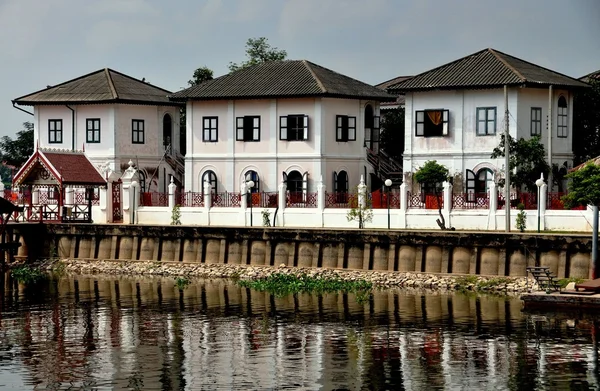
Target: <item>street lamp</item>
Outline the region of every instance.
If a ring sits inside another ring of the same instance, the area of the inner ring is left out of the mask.
[[[253,210],[252,208],[253,204],[252,195],[252,189],[255,185],[254,181],[251,180],[246,182],[247,187],[249,196],[250,210],[250,222],[251,228],[253,225],[253,218],[252,214]]]
[[[541,196],[540,198],[541,192],[541,188],[544,184],[544,180],[543,173],[542,173],[539,179],[537,179],[535,183],[537,187],[537,219],[537,224],[538,228],[537,230],[539,234],[540,232],[540,220],[541,200]]]
[[[388,231],[390,228],[390,189],[392,185],[392,180],[388,179],[386,179],[384,183],[384,184],[386,188],[387,208],[387,215]]]

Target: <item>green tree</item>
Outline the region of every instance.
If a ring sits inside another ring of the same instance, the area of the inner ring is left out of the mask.
[[[213,80],[213,71],[207,67],[205,66],[203,67],[197,68],[194,72],[192,77],[193,78],[188,81],[188,85],[191,87],[195,86],[209,80]]]
[[[380,147],[391,157],[399,163],[402,163],[405,140],[404,135],[405,117],[405,110],[403,106],[396,109],[387,111],[381,117],[381,130]]]
[[[248,67],[262,63],[272,61],[279,61],[287,58],[287,53],[285,50],[281,50],[275,47],[271,47],[266,37],[261,37],[257,38],[249,38],[246,43],[246,54],[247,60],[241,63],[237,63],[229,62],[229,71],[232,72]]]
[[[432,188],[437,201],[438,211],[440,218],[436,221],[438,225],[442,230],[446,230],[445,219],[442,213],[442,203],[440,193],[442,189],[440,185],[448,179],[449,172],[447,168],[434,160],[430,160],[425,163],[414,175],[415,180],[421,185],[425,185],[427,187]]]
[[[546,160],[547,156],[543,145],[540,141],[540,136],[535,136],[528,140],[522,138],[516,141],[509,135],[509,149],[510,157],[509,161],[510,179],[511,184],[520,192],[524,186],[529,192],[533,193],[537,192],[536,180],[540,177],[540,173],[544,173],[544,177],[548,178],[550,168]],[[496,159],[505,156],[505,135],[502,134],[500,144],[493,151],[491,158]],[[504,178],[498,181],[500,186],[504,186]]]
[[[564,196],[562,200],[567,208],[571,208],[582,205],[587,205],[600,206],[600,166],[597,165],[590,162],[578,170],[572,172],[567,175],[568,181],[568,194]]]
[[[587,88],[576,93],[574,97],[573,110],[573,142],[574,164],[577,165],[587,161],[600,155],[600,79],[594,78],[590,78],[589,83],[592,88]]]
[[[6,164],[16,167],[17,169],[21,167],[33,153],[34,149],[34,126],[32,122],[24,122],[23,125],[24,129],[16,133],[17,137],[13,140],[10,136],[3,136],[0,140],[0,159]]]

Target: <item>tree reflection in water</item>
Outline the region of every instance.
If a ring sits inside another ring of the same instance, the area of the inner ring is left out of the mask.
[[[32,286],[19,285],[5,275],[0,287],[0,383],[18,389],[70,387],[158,390],[211,389],[395,389],[526,389],[597,388],[599,384],[597,343],[598,319],[581,313],[559,314],[523,314],[520,300],[489,296],[472,296],[401,290],[375,291],[370,301],[360,304],[352,294],[300,295],[277,297],[243,288],[224,280],[199,280],[180,290],[170,278],[65,276]]]

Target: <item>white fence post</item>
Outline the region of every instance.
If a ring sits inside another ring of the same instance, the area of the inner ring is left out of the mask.
[[[364,178],[361,174],[360,182],[358,186],[358,203],[359,207],[363,209],[366,208],[366,186],[364,182]]]
[[[545,216],[547,208],[548,188],[547,184],[545,183],[541,186],[540,191],[540,200],[537,201],[540,203],[539,208],[541,227],[542,230],[546,230],[546,225]]]
[[[285,226],[285,223],[284,212],[286,208],[287,190],[287,184],[284,180],[279,184],[278,189],[278,202],[279,212],[278,214],[280,223],[279,226]]]
[[[325,202],[325,198],[326,186],[324,185],[322,176],[320,176],[319,181],[317,185],[317,207],[319,215],[319,219],[321,227],[324,227],[324,216]]]
[[[406,212],[408,208],[408,190],[407,185],[403,182],[400,186],[400,209],[402,212]]]
[[[204,181],[203,186],[204,207],[207,211],[212,207],[212,199],[211,194],[212,196],[212,186],[209,181]]]
[[[170,209],[173,209],[176,204],[175,201],[175,196],[176,186],[174,183],[173,178],[171,175],[170,183],[168,186],[168,205]]]

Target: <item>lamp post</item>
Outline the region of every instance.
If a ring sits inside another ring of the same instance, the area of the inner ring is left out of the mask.
[[[541,188],[544,184],[544,180],[543,173],[542,173],[539,179],[537,179],[535,183],[537,187],[537,230],[539,234],[540,232],[540,223],[541,197],[540,198],[541,192]]]
[[[255,184],[254,181],[251,180],[246,182],[249,196],[250,210],[250,225],[252,228],[253,224],[253,218],[252,214],[253,210],[252,208],[253,204],[252,195],[252,188],[253,188]]]
[[[384,183],[384,184],[386,188],[387,208],[387,215],[388,231],[390,228],[390,189],[392,185],[392,181],[390,179],[386,179]]]

